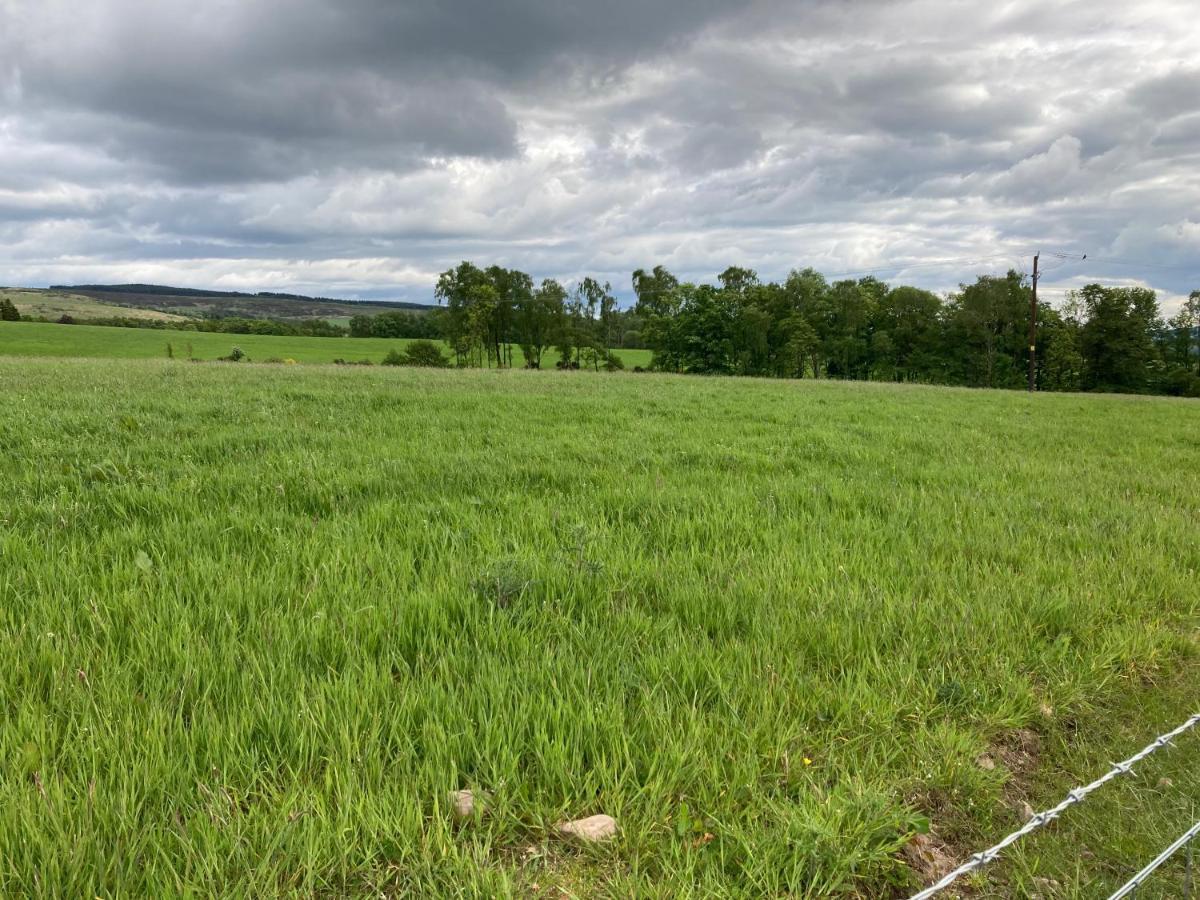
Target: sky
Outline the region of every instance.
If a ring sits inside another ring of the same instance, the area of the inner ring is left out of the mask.
[[[0,0],[0,284],[149,282],[228,290],[284,290],[333,296],[430,302],[437,273],[465,258],[571,282],[595,275],[628,297],[631,270],[661,264],[688,280],[710,280],[728,265],[748,266],[768,280],[809,265],[833,277],[868,275],[945,292],[979,274],[1030,269],[1032,254],[1043,252],[1043,294],[1053,301],[1087,281],[1153,286],[1168,311],[1200,283],[1200,23],[1194,0],[957,2],[937,0],[203,0]]]

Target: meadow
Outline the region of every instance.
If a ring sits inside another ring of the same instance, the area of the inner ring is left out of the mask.
[[[12,301],[22,315],[54,319],[67,315],[79,321],[98,318],[123,317],[133,319],[182,322],[187,321],[185,317],[150,309],[143,309],[102,302],[88,297],[63,291],[24,289],[0,289],[0,299],[7,298]]]
[[[0,356],[144,359],[166,359],[169,351],[177,359],[215,360],[229,355],[234,347],[241,349],[252,362],[291,359],[300,364],[324,364],[339,359],[355,362],[366,360],[378,365],[390,350],[402,348],[411,341],[402,339],[224,334],[186,331],[25,322],[0,322]],[[627,367],[650,365],[651,353],[645,350],[616,350]],[[552,368],[558,357],[553,351],[546,351],[542,366]],[[518,348],[513,347],[514,365],[524,365]]]
[[[0,358],[0,896],[425,896],[896,897],[920,884],[905,845],[928,831],[937,852],[959,859],[1019,825],[1022,802],[1042,808],[1195,711],[1200,655],[1200,403],[1147,397],[1046,395],[887,385],[619,374],[191,364],[184,361]],[[976,896],[1030,896],[1052,882],[1057,896],[1101,897],[1190,825],[1200,787],[1200,739],[1192,734],[975,877]],[[584,848],[553,836],[554,822],[598,812],[615,816],[621,831],[613,842]],[[100,355],[139,355],[107,335],[162,345],[175,334],[105,328]],[[446,794],[465,787],[485,795],[483,810],[465,822],[451,815]],[[45,328],[79,339],[102,330],[19,324],[0,329],[0,344]],[[287,355],[320,339],[277,338],[250,355]]]

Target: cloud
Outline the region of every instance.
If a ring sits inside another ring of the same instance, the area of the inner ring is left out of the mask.
[[[810,263],[831,273],[871,270],[943,291],[979,272],[1026,266],[1036,250],[1086,250],[1095,261],[1062,274],[1064,278],[1142,278],[1174,298],[1200,285],[1194,210],[1200,209],[1200,68],[1193,62],[1200,26],[1184,0],[1068,2],[1050,7],[1023,0],[992,6],[931,0],[742,0],[615,0],[606,4],[567,0],[92,0],[0,0],[0,282],[144,280],[429,300],[435,273],[463,258],[519,266],[539,277],[600,275],[625,290],[631,269],[663,262],[688,278],[711,278],[729,263],[748,265],[773,278]]]

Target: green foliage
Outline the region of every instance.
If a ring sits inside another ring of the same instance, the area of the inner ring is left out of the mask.
[[[427,313],[386,312],[372,315],[356,315],[350,319],[349,332],[351,337],[434,339],[441,337],[440,316]]]
[[[410,342],[403,350],[391,349],[381,363],[386,366],[407,366],[441,368],[449,367],[451,362],[444,354],[438,345],[430,341],[418,340]]]
[[[535,373],[357,370],[170,364],[154,332],[153,360],[0,360],[0,896],[528,896],[773,897],[904,896],[917,882],[895,851],[912,833],[930,831],[962,855],[1019,826],[1013,794],[1042,809],[1195,710],[1200,464],[1192,401],[736,379],[542,377]],[[1100,896],[1192,823],[1200,775],[1195,735],[1138,767],[1134,794],[1115,783],[988,869],[979,896],[1029,897],[1029,879],[1044,872]],[[617,817],[621,838],[597,852],[575,851],[547,836],[558,818],[601,812]],[[975,763],[1022,728],[1036,731],[1042,754],[1019,772]],[[492,794],[486,816],[455,824],[443,798],[463,786]],[[29,328],[42,335],[72,330],[12,323],[0,330],[0,345]]]
[[[0,297],[0,320],[5,321],[20,321],[20,314],[13,302],[7,297]]]
[[[439,345],[431,341],[425,340],[417,340],[408,344],[405,350],[405,364],[410,366],[440,368],[450,367],[451,362],[445,355]]]
[[[1151,364],[1155,356],[1155,336],[1161,327],[1154,292],[1143,288],[1106,288],[1099,285],[1087,285],[1073,297],[1074,308],[1082,323],[1080,329],[1080,348],[1085,365],[1084,386],[1095,389],[1139,392],[1147,388],[1151,375]]]

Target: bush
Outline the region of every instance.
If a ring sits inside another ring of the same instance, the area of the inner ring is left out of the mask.
[[[445,356],[439,346],[432,341],[424,340],[415,340],[402,352],[395,349],[390,350],[382,362],[385,366],[410,366],[444,368],[451,366],[451,360]]]
[[[64,313],[58,320],[58,324],[70,325],[77,324],[74,318],[68,314]]]
[[[220,361],[238,362],[244,360],[248,360],[247,356],[240,348],[235,346],[229,355],[224,357],[219,357]]]
[[[1184,369],[1175,369],[1168,374],[1163,383],[1163,391],[1169,395],[1193,398],[1200,397],[1200,376]]]
[[[0,300],[0,320],[7,321],[19,321],[21,317],[18,310],[9,298],[5,297]]]
[[[445,368],[450,366],[451,362],[436,343],[428,340],[414,340],[406,349],[407,365],[424,367]]]

